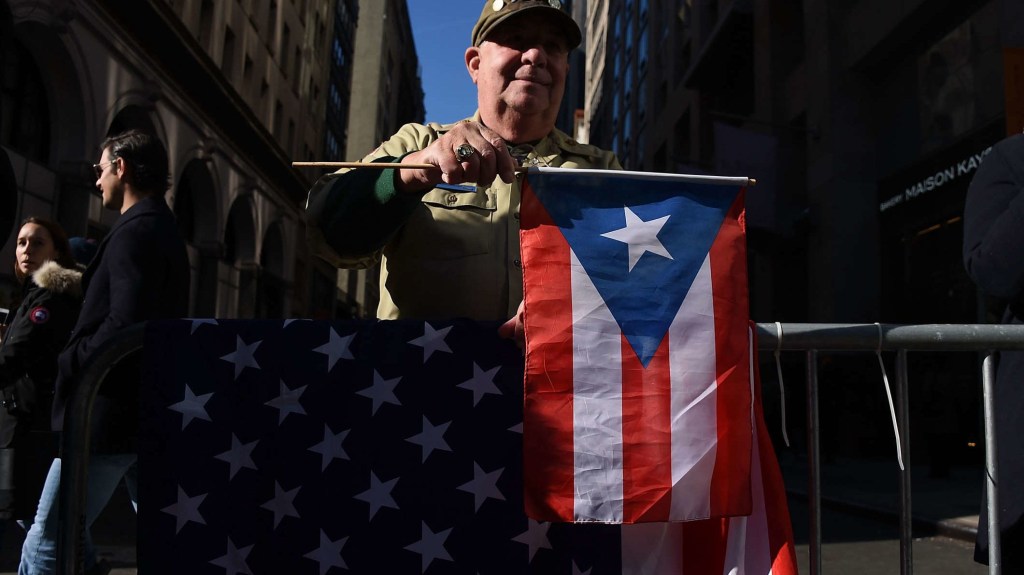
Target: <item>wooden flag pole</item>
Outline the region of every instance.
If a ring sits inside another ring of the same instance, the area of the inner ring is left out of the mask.
[[[317,167],[343,169],[344,168],[366,168],[383,170],[386,169],[432,169],[437,167],[431,164],[412,164],[390,163],[360,162],[292,162],[292,166],[297,167]]]
[[[341,169],[348,168],[350,169],[361,168],[382,170],[391,169],[437,169],[437,165],[429,164],[393,163],[381,162],[297,162],[290,164],[294,167],[315,167]],[[524,173],[528,171],[529,167],[518,167],[514,169],[518,173]],[[748,185],[751,186],[756,186],[756,179],[747,177]]]
[[[437,165],[429,164],[399,163],[363,162],[292,162],[292,166],[297,167],[317,167],[341,169],[348,168],[352,169],[357,168],[364,168],[381,170],[392,169],[437,169]],[[516,167],[515,172],[526,172],[528,167]]]

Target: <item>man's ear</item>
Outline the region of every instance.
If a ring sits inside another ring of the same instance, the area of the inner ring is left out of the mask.
[[[472,46],[465,51],[465,61],[467,70],[474,84],[477,84],[477,79],[480,67],[480,47]]]

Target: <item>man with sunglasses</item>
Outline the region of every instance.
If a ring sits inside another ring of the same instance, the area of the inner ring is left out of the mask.
[[[572,168],[621,169],[613,153],[577,142],[554,127],[565,86],[569,53],[582,41],[581,31],[559,0],[486,0],[465,52],[465,66],[477,89],[477,114],[454,124],[408,124],[368,156],[364,161],[429,164],[431,168],[392,170],[347,170],[321,178],[310,191],[307,207],[307,235],[314,253],[338,267],[360,269],[380,263],[380,301],[376,315],[382,319],[430,319],[465,317],[477,320],[500,320],[515,316],[523,296],[522,273],[519,251],[519,209],[521,177],[514,172],[518,164]]]
[[[66,409],[81,369],[99,346],[125,327],[147,320],[182,317],[187,314],[190,280],[186,249],[164,195],[169,187],[167,154],[161,142],[153,136],[136,130],[113,136],[103,142],[101,160],[93,166],[104,207],[120,211],[121,216],[102,241],[82,279],[84,298],[81,314],[69,342],[59,358],[52,422],[54,430],[62,430]],[[109,500],[120,481],[124,479],[133,503],[137,504],[135,486],[138,426],[138,387],[141,379],[139,355],[132,355],[115,365],[100,386],[94,405],[86,506],[85,565],[88,572],[99,572],[87,530]],[[55,573],[56,569],[56,542],[59,535],[57,501],[61,462],[55,459],[46,481],[34,522],[25,538],[19,574]]]

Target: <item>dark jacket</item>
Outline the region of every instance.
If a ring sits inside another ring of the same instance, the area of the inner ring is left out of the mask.
[[[66,343],[81,306],[81,271],[63,268],[55,262],[47,262],[24,282],[21,303],[9,325],[0,347],[0,395],[3,405],[0,409],[0,518],[31,519],[51,460],[55,454],[55,439],[50,432],[50,411],[57,368],[57,356]]]
[[[1024,135],[1016,135],[996,144],[981,164],[969,187],[964,218],[964,260],[968,274],[985,294],[1006,300],[1008,304],[1002,323],[1024,324]],[[1000,517],[1004,573],[1024,573],[1024,416],[1024,351],[1007,351],[1000,354],[995,387],[995,419],[997,435]],[[980,520],[975,558],[979,560],[986,558],[988,550],[987,513],[983,504]]]
[[[123,214],[100,244],[94,257],[83,277],[84,300],[80,316],[67,346],[60,355],[53,414],[53,429],[62,430],[67,406],[81,369],[97,348],[122,329],[145,320],[183,317],[187,313],[190,279],[187,255],[174,218],[162,195],[158,194],[140,200]],[[100,388],[93,411],[93,447],[99,452],[126,453],[135,451],[138,426],[138,387],[140,383],[140,353],[123,360],[110,371]]]

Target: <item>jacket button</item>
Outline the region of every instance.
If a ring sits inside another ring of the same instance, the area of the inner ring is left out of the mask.
[[[521,262],[519,259],[515,259],[513,263],[516,268],[521,268],[522,266]]]
[[[453,193],[454,194],[450,194],[447,198],[447,201],[448,205],[454,205],[457,201],[457,195]]]
[[[519,220],[520,218],[520,213],[517,211],[513,213],[513,217],[515,220]]]

